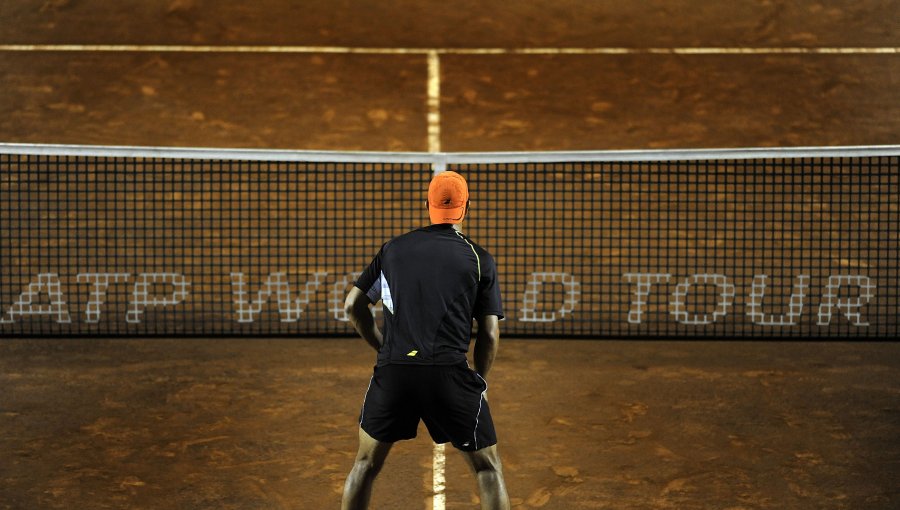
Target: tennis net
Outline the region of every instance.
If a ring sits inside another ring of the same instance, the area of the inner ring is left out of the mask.
[[[450,168],[468,178],[472,200],[464,231],[496,257],[505,307],[504,334],[564,337],[803,337],[897,337],[900,326],[900,147],[553,153],[443,154],[350,153],[20,145],[0,144],[0,335],[320,336],[352,334],[341,304],[354,279],[388,238],[425,225],[427,184],[434,173]]]

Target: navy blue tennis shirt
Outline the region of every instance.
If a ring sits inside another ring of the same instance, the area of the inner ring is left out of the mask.
[[[503,319],[501,298],[495,261],[489,253],[448,224],[434,224],[404,234],[386,242],[355,284],[374,304],[381,298],[384,311],[383,344],[378,354],[377,365],[397,364],[450,365],[465,362],[472,331],[472,319],[493,314]]]

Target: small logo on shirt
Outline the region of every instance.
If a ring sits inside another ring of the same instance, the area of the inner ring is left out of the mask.
[[[412,357],[416,356],[418,351],[417,350],[413,350],[407,354],[407,356]]]

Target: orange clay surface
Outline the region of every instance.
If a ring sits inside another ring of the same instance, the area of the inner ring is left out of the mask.
[[[557,509],[892,509],[900,506],[896,483],[900,461],[900,345],[894,343],[658,342],[503,340],[490,391],[513,507]],[[375,356],[360,340],[160,339],[2,340],[0,351],[0,509],[89,508],[334,509],[356,447],[355,421]],[[898,143],[900,56],[890,55],[699,56],[643,55],[592,56],[441,56],[441,112],[443,150],[542,150],[877,144]],[[175,0],[131,2],[25,0],[0,6],[0,43],[331,45],[377,47],[817,47],[897,47],[897,1],[658,1],[650,2],[502,1],[422,2],[417,0],[316,2]],[[364,150],[426,150],[426,59],[422,55],[231,54],[0,52],[0,141],[17,142]],[[397,445],[375,490],[373,509],[418,509],[430,505],[432,448],[423,427],[417,440]],[[447,509],[476,507],[475,483],[460,457],[448,450]]]
[[[896,509],[896,478],[900,380],[900,345],[893,343],[664,342],[532,340],[504,340],[488,389],[514,508],[576,509],[789,509]],[[338,508],[341,486],[355,454],[357,414],[370,377],[374,354],[361,340],[159,339],[6,341],[0,342],[0,459],[0,508],[215,508],[219,509]],[[432,445],[423,426],[417,439],[395,445],[375,489],[373,509],[426,509],[431,493]],[[461,458],[448,447],[447,508],[472,508],[476,499],[475,482]]]
[[[441,149],[451,151],[565,150],[893,144],[900,129],[900,102],[897,95],[900,58],[897,54],[841,55],[441,55]],[[852,48],[900,47],[896,25],[899,0],[785,1],[781,0],[602,2],[559,0],[441,2],[414,0],[309,2],[180,0],[116,2],[96,0],[23,0],[0,6],[0,44],[298,45],[375,48],[706,47],[829,47]],[[0,141],[12,142],[239,147],[331,150],[426,151],[426,59],[425,55],[243,54],[48,52],[0,52]]]

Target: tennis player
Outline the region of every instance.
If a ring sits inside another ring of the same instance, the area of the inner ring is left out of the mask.
[[[346,297],[345,310],[352,324],[365,341],[378,351],[376,366],[363,401],[359,422],[359,447],[355,462],[344,486],[342,509],[367,509],[373,484],[394,442],[414,438],[421,418],[435,443],[450,443],[463,453],[478,480],[482,509],[509,509],[509,503],[496,446],[497,439],[486,395],[486,379],[495,358],[499,342],[499,320],[503,317],[496,265],[491,255],[464,235],[459,227],[470,207],[466,179],[453,171],[439,173],[429,184],[427,206],[432,224],[387,241]],[[368,306],[381,299],[384,311],[384,334],[378,329]],[[466,362],[474,318],[478,325],[474,350],[474,371]]]

